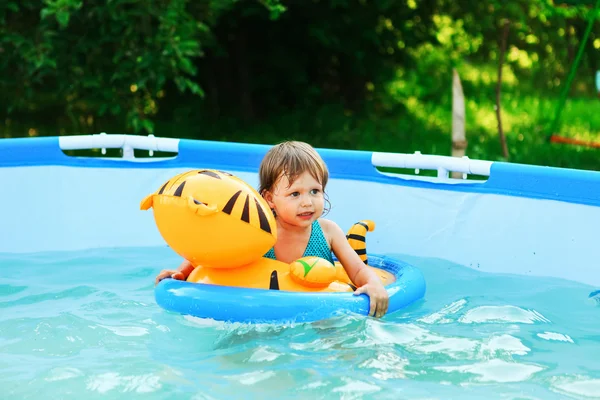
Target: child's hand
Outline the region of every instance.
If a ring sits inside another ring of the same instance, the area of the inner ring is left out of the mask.
[[[193,270],[194,266],[188,261],[185,259],[177,270],[162,270],[158,275],[155,280],[155,286],[162,280],[166,278],[172,278],[178,280],[186,280]]]
[[[388,309],[389,301],[389,295],[383,285],[379,282],[370,282],[354,290],[354,294],[357,295],[364,293],[368,295],[370,300],[370,305],[369,316],[375,316],[377,319],[385,315]]]
[[[171,278],[179,280],[184,280],[188,278],[184,275],[184,273],[178,270],[162,270],[158,275],[155,280],[155,285],[156,285],[162,280],[167,278]]]

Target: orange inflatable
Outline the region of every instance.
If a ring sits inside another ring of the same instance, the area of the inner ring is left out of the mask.
[[[155,221],[159,232],[170,247],[178,254],[191,262],[195,268],[187,279],[191,282],[242,287],[311,292],[331,291],[336,292],[352,291],[354,286],[338,261],[333,265],[326,260],[316,257],[304,257],[289,264],[262,257],[277,241],[277,229],[275,219],[268,205],[258,192],[242,180],[226,172],[208,169],[190,171],[177,175],[165,183],[154,193],[144,198],[139,207],[143,210],[153,208]],[[351,228],[347,236],[350,244],[367,264],[365,238],[366,232],[374,229],[373,221],[360,221]],[[374,268],[385,284],[393,282],[395,277],[388,272]]]
[[[153,207],[156,225],[163,238],[175,252],[191,262],[195,266],[201,265],[208,268],[236,268],[247,264],[258,259],[272,247],[276,241],[277,235],[275,219],[267,203],[254,189],[238,178],[230,174],[213,170],[193,170],[176,176],[169,180],[156,192],[146,197],[141,204],[142,211]]]

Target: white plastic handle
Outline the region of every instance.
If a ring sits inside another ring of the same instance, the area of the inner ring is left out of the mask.
[[[132,135],[122,135],[118,134],[112,135],[104,133],[92,135],[63,136],[59,137],[59,145],[62,150],[70,150],[93,149],[98,148],[102,149],[102,154],[106,154],[106,148],[119,148],[123,149],[123,158],[133,158],[133,151],[136,149],[149,151],[151,156],[157,151],[171,152],[178,153],[179,139],[169,138],[158,138],[153,135],[146,136]]]
[[[460,158],[448,156],[429,155],[417,154],[372,152],[372,165],[380,167],[402,168],[420,170],[420,169],[429,170],[438,170],[438,176],[443,178],[448,176],[448,172],[460,172],[464,174],[472,174],[485,176],[489,176],[492,163],[491,161],[477,160],[472,160],[467,157]]]

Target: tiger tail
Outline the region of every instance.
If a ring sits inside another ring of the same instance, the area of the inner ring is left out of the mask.
[[[375,230],[375,225],[374,221],[368,220],[362,220],[355,223],[348,231],[346,237],[350,245],[355,251],[359,256],[364,263],[368,265],[366,246],[366,232]]]

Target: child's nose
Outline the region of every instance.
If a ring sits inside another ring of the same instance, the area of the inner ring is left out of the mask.
[[[302,199],[302,205],[304,206],[308,206],[312,205],[312,198],[311,200],[310,196],[303,196]]]

